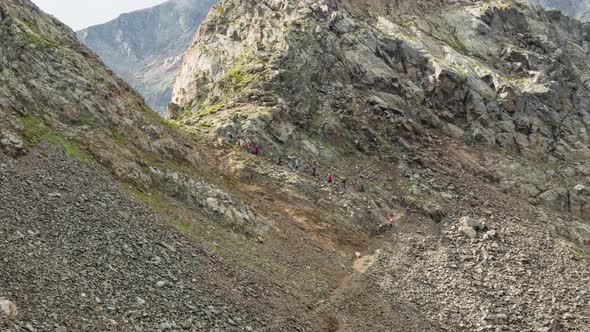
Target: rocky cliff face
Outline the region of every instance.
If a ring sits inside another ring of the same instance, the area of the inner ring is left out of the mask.
[[[87,28],[77,33],[80,40],[99,55],[103,61],[144,96],[148,104],[155,110],[162,113],[171,99],[172,81],[181,63],[183,53],[190,45],[197,29],[211,7],[217,1],[209,0],[171,0],[155,7],[124,14],[111,22]]]
[[[514,2],[447,2],[444,13],[433,12],[418,19],[411,19],[416,8],[426,13],[435,5],[429,2],[410,4],[406,2],[377,4],[352,1],[332,5],[312,2],[297,6],[289,1],[257,4],[228,1],[218,4],[201,28],[196,43],[188,52],[176,80],[171,116],[188,124],[211,119],[218,133],[235,132],[240,128],[275,150],[283,144],[294,146],[309,140],[308,150],[328,158],[317,146],[329,142],[345,150],[350,142],[357,142],[357,148],[384,153],[393,145],[392,130],[409,130],[416,123],[470,143],[490,146],[544,163],[563,163],[564,167],[557,173],[518,180],[505,173],[506,190],[518,192],[537,204],[547,204],[588,217],[585,206],[586,197],[578,196],[575,186],[587,187],[584,168],[590,156],[587,111],[590,100],[587,83],[590,62],[585,55],[588,50],[588,26],[557,12],[545,11]],[[375,125],[369,125],[368,119],[376,116],[387,120]]]
[[[64,25],[46,16],[28,2],[23,5],[14,5],[10,2],[6,5],[3,32],[1,65],[2,69],[0,96],[1,117],[0,130],[0,146],[5,152],[15,156],[24,154],[46,140],[63,145],[73,154],[86,160],[93,160],[108,167],[117,179],[146,188],[159,188],[188,202],[202,205],[215,214],[220,213],[230,220],[249,223],[257,219],[243,202],[234,199],[212,184],[194,178],[194,172],[172,172],[169,162],[197,165],[201,160],[198,152],[182,134],[162,121],[159,116],[148,108],[139,95],[101,63],[97,56],[79,43],[74,34]],[[27,11],[22,8],[33,8]]]

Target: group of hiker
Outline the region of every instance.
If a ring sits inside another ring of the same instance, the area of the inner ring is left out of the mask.
[[[388,230],[392,230],[394,226],[395,223],[394,218],[390,218],[390,220],[384,223],[379,225],[376,229],[376,231],[375,231],[377,235],[384,235]]]
[[[257,156],[261,154],[261,149],[260,145],[243,139],[240,135],[235,140],[235,144],[243,151],[257,155]],[[290,166],[296,171],[302,170],[302,160],[296,159]],[[271,161],[276,163],[281,166],[283,162],[283,158],[280,154],[275,161],[275,154],[271,152]],[[367,186],[365,181],[359,179],[358,184],[358,188],[360,192],[365,192]],[[327,185],[335,185],[335,179],[334,175],[328,173],[327,178]],[[311,175],[314,177],[319,177],[318,171],[316,166],[311,166]],[[347,179],[342,177],[341,182],[345,190],[347,183]],[[232,134],[229,134],[230,143],[233,143],[234,139]]]
[[[252,142],[244,140],[241,136],[238,136],[235,142],[241,151],[249,152],[257,156],[261,154],[261,146]],[[375,231],[378,236],[382,236],[389,230],[393,229],[395,223],[393,217],[386,222],[378,226]],[[294,170],[297,171],[302,171],[302,161],[299,159],[294,159],[296,160],[288,165]],[[271,153],[271,161],[274,162],[281,166],[283,162],[283,156],[279,155],[276,159],[274,153]],[[362,192],[366,191],[367,183],[363,180],[358,180],[358,190]],[[327,180],[327,184],[331,186],[335,184],[335,178],[333,174],[328,174],[326,180]],[[319,177],[317,166],[313,165],[311,167],[311,175],[314,177]],[[343,177],[341,183],[344,189],[347,189],[347,179]],[[400,204],[405,205],[405,200],[402,195],[400,198]],[[406,209],[406,215],[409,215],[411,211],[409,205]],[[233,141],[233,137],[230,133],[230,142]]]
[[[327,184],[331,186],[336,184],[336,177],[332,174],[328,174],[326,178]],[[302,170],[302,163],[298,158],[293,164],[293,169],[297,171]],[[358,185],[359,191],[363,192],[366,191],[366,182],[362,180],[358,180]],[[315,178],[321,177],[318,172],[317,166],[313,165],[315,166],[311,166],[311,175]],[[344,189],[347,189],[347,179],[343,176],[340,181],[341,184]]]
[[[243,140],[239,135],[236,141],[236,145],[243,151],[245,151],[251,153],[255,155],[259,155],[261,151],[260,146],[249,141],[247,142]],[[230,138],[231,140],[231,135]]]

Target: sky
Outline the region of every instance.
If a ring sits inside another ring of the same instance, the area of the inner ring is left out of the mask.
[[[107,22],[115,18],[121,14],[140,9],[151,7],[166,1],[167,0],[31,0],[44,11],[56,17],[61,21],[75,30],[79,30],[94,25]]]

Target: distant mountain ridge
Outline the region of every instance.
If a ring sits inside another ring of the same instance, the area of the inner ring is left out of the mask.
[[[590,1],[586,0],[527,0],[531,3],[540,5],[548,8],[552,8],[560,10],[564,13],[583,21],[590,21]]]
[[[80,40],[99,55],[105,63],[143,95],[150,106],[161,113],[171,98],[172,85],[174,76],[181,63],[184,52],[190,45],[199,26],[206,16],[210,8],[216,1],[212,0],[171,0],[157,6],[124,14],[109,22],[84,29],[76,33]]]

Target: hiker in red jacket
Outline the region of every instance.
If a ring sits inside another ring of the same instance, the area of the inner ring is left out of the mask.
[[[254,154],[258,156],[260,152],[260,148],[258,144],[256,146],[255,144],[254,153]]]
[[[328,175],[328,183],[331,184],[333,183],[333,176],[332,175]]]

